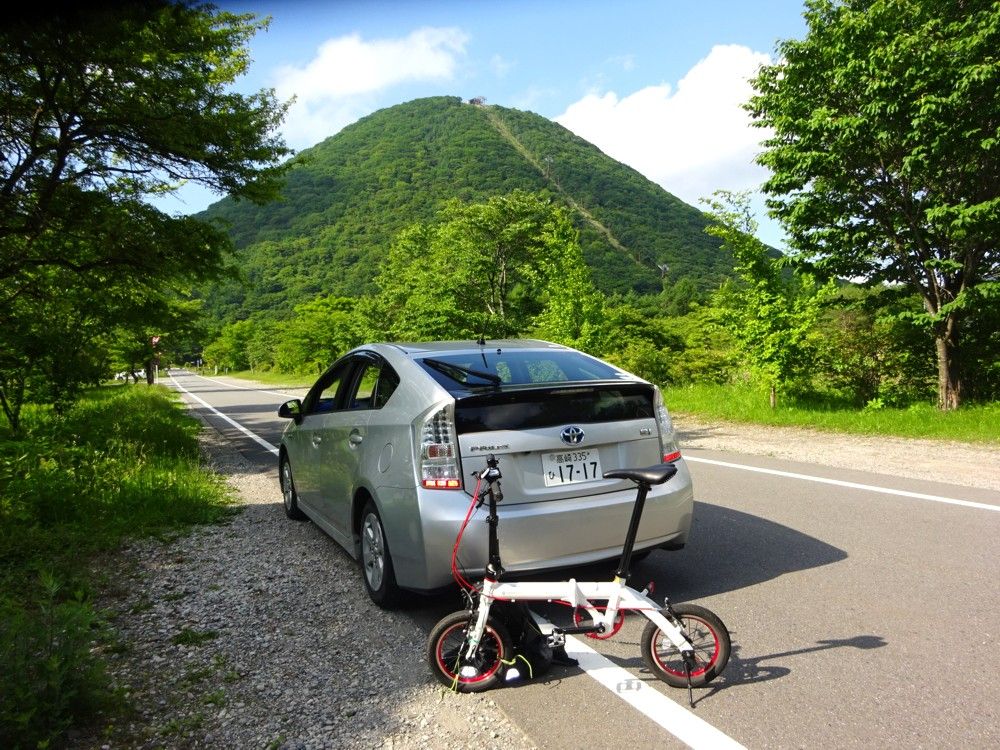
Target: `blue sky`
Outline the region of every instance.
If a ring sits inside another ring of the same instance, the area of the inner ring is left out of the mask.
[[[306,149],[372,111],[420,97],[441,95],[484,96],[488,103],[532,111],[557,121],[692,205],[718,189],[756,189],[766,174],[752,162],[761,136],[738,105],[751,93],[746,81],[761,63],[773,62],[776,41],[805,35],[801,0],[597,1],[460,0],[339,0],[331,3],[315,0],[221,1],[219,8],[271,17],[271,26],[251,42],[252,69],[237,85],[243,92],[273,87],[282,100],[297,97],[282,132],[293,149]],[[200,210],[221,197],[196,188],[184,188],[177,199],[159,204],[166,211],[188,213]],[[781,247],[780,229],[759,211],[760,237]]]

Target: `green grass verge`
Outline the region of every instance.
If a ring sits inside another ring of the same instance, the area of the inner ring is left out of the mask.
[[[311,387],[319,377],[319,373],[312,375],[292,374],[270,371],[233,371],[226,373],[219,373],[219,375],[257,382],[278,387],[282,386],[292,388]],[[214,371],[205,367],[202,374],[208,377],[214,376]]]
[[[849,433],[949,440],[976,443],[1000,444],[1000,403],[967,406],[952,412],[941,412],[932,404],[921,404],[902,409],[886,408],[854,409],[835,405],[798,402],[792,399],[780,399],[777,409],[770,409],[767,391],[748,387],[699,384],[664,389],[664,397],[670,410],[681,415],[686,413],[705,419],[771,425],[807,427]]]
[[[22,434],[16,437],[0,427],[0,748],[31,748],[55,745],[68,728],[80,725],[120,705],[98,653],[107,629],[90,601],[101,575],[100,556],[118,548],[126,538],[165,535],[191,524],[215,522],[233,513],[231,494],[220,477],[200,467],[197,438],[200,426],[165,388],[134,386],[97,389],[89,393],[61,419],[44,407],[25,409]]]

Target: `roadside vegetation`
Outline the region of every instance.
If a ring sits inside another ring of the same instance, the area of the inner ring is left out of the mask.
[[[91,390],[61,416],[48,406],[28,406],[19,435],[0,428],[0,725],[0,746],[8,748],[46,747],[71,726],[83,725],[103,713],[125,707],[106,674],[101,653],[116,646],[105,613],[94,607],[94,591],[108,583],[101,565],[103,555],[118,549],[125,539],[168,536],[191,524],[218,522],[231,514],[230,495],[221,477],[200,466],[197,436],[200,426],[166,389],[123,385]]]
[[[252,15],[221,12],[211,6],[156,0],[139,4],[86,4],[15,14],[0,29],[0,53],[5,109],[0,132],[0,415],[0,748],[47,748],[61,745],[67,731],[121,705],[100,653],[116,647],[104,614],[94,607],[94,592],[108,584],[105,559],[127,538],[169,534],[188,524],[216,521],[226,515],[228,495],[220,479],[199,467],[195,422],[160,389],[134,385],[91,390],[118,371],[147,370],[200,336],[200,302],[192,296],[192,285],[225,274],[225,254],[232,242],[223,230],[191,217],[166,215],[148,202],[188,182],[256,202],[276,196],[288,151],[276,133],[286,109],[269,90],[247,95],[228,90],[249,64],[246,42],[268,24]]]
[[[971,405],[942,414],[933,403],[919,403],[903,408],[887,408],[879,407],[858,409],[842,403],[793,398],[773,409],[768,406],[766,391],[763,387],[698,384],[667,388],[663,396],[673,412],[681,414],[688,413],[708,421],[715,420],[770,425],[803,427],[859,434],[920,438],[1000,445],[1000,404]]]

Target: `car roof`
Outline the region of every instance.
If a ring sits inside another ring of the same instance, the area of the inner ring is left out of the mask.
[[[410,356],[415,355],[451,352],[477,352],[482,349],[523,350],[521,351],[546,349],[553,350],[574,351],[569,347],[542,340],[528,339],[490,339],[481,344],[476,341],[466,340],[452,341],[412,342],[392,342],[387,344]]]

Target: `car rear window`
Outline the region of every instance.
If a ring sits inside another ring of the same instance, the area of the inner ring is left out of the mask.
[[[531,390],[497,391],[469,396],[456,402],[456,429],[459,434],[498,430],[515,430],[534,429],[574,423],[597,423],[649,418],[654,415],[652,386],[640,383],[585,386],[556,386]]]
[[[567,382],[579,382],[620,379],[626,377],[618,370],[605,363],[574,351],[555,350],[547,351],[521,350],[501,351],[485,349],[479,352],[433,354],[417,360],[430,376],[450,392],[472,388],[510,385],[515,386]]]

